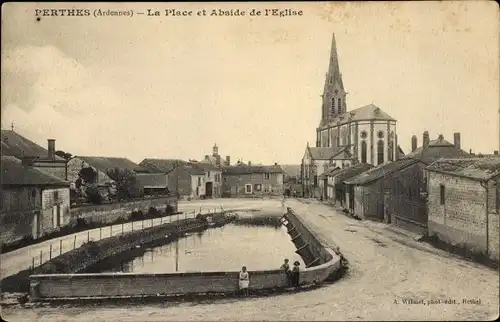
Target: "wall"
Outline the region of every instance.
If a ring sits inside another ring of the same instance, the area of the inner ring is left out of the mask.
[[[88,163],[77,157],[76,157],[67,162],[67,180],[74,183],[78,178],[78,174],[80,170],[87,167],[91,167]],[[96,184],[100,185],[104,185],[110,182],[111,180],[107,175],[107,174],[93,167],[92,168],[97,172],[97,180]]]
[[[53,231],[60,227],[67,225],[69,223],[70,193],[70,188],[54,188],[52,189],[42,189],[42,209],[40,226],[40,230],[38,233],[42,235]],[[57,208],[59,208],[59,218],[57,218]],[[58,200],[54,199],[55,194],[58,194]]]
[[[76,222],[77,218],[83,218],[87,223],[96,222],[109,224],[119,219],[127,220],[130,219],[132,211],[137,210],[142,210],[145,214],[149,209],[150,207],[154,207],[160,210],[164,210],[169,203],[177,212],[178,206],[176,196],[171,196],[167,197],[153,197],[135,201],[113,204],[98,205],[75,208],[70,209],[70,217],[69,221],[72,223]]]
[[[427,211],[427,203],[425,198],[419,192],[427,190],[426,186],[423,180],[423,168],[426,166],[422,163],[416,163],[393,173],[387,179],[386,185],[390,190],[388,198],[387,207],[388,214],[390,214],[392,223],[399,227],[415,231],[422,232],[426,230],[428,220]]]
[[[212,197],[217,198],[221,197],[222,191],[222,171],[214,168],[214,169],[209,170],[205,170],[205,183],[207,182],[211,182],[213,183],[212,192]]]
[[[35,210],[26,210],[24,211],[13,211],[6,213],[0,213],[0,244],[9,244],[13,243],[33,234],[34,217],[36,212]]]
[[[98,297],[111,298],[121,296],[128,296],[132,297],[141,296],[175,295],[209,293],[232,293],[238,291],[238,272],[196,272],[189,273],[151,274],[123,273],[87,274],[64,274],[34,275],[30,276],[31,294],[31,300],[42,300],[62,298],[75,298]],[[340,268],[340,258],[332,251],[328,249],[326,245],[322,245],[297,216],[289,210],[287,217],[290,223],[294,223],[298,232],[303,233],[304,240],[309,241],[310,249],[320,257],[319,265],[302,270],[300,274],[300,284],[320,283]],[[284,288],[288,283],[286,276],[282,270],[268,270],[264,271],[249,271],[250,283],[250,290]],[[165,235],[164,230],[157,235]],[[140,237],[148,234],[141,234]]]
[[[205,182],[205,175],[191,175],[191,182],[190,187],[191,185],[190,197],[194,199],[197,199],[203,196],[205,196],[205,187],[206,189]]]
[[[429,213],[428,230],[430,236],[436,235],[440,239],[453,245],[465,246],[472,251],[478,253],[486,253],[487,244],[486,235],[486,192],[479,182],[469,179],[446,175],[434,172],[428,172],[428,201]],[[445,203],[442,205],[440,201],[440,185],[445,185]],[[495,224],[495,220],[490,220],[492,223],[492,228],[497,230],[496,234],[498,235],[498,218]]]
[[[264,173],[254,173],[252,174],[231,175],[227,174],[223,174],[223,195],[226,196],[250,197],[255,196],[275,196],[283,194],[283,173],[269,173],[269,179],[265,179]],[[252,193],[247,193],[245,189],[246,184],[252,184]],[[260,185],[260,191],[256,191],[256,185]]]
[[[2,186],[1,193],[1,212],[22,211],[41,210],[41,189],[37,187],[12,187]]]

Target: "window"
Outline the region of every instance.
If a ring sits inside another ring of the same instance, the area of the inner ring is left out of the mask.
[[[360,135],[362,139],[366,139],[367,137],[367,132],[366,131],[362,131]]]
[[[332,98],[331,108],[334,113],[335,111],[335,98]]]
[[[389,161],[394,161],[394,140],[391,139],[389,143],[388,158]]]
[[[384,132],[383,131],[379,131],[378,133],[378,137],[379,139],[383,139],[384,137]]]
[[[265,184],[264,185],[264,192],[269,192],[270,188],[269,190],[269,185]]]
[[[53,197],[54,201],[57,201],[59,197],[58,192],[59,191],[53,191]]]
[[[445,204],[445,187],[444,185],[440,185],[440,204],[443,205]]]
[[[332,84],[333,82],[333,76],[330,76],[329,83]]]
[[[269,180],[270,178],[270,173],[264,173],[264,180]]]
[[[338,98],[338,108],[337,106],[338,110],[339,115],[340,114],[342,113],[342,109],[341,98]]]
[[[377,144],[377,164],[382,164],[384,161],[384,142],[383,140],[379,140]]]
[[[227,182],[227,177],[224,177],[223,181],[224,179],[224,182]]]
[[[366,141],[363,140],[361,143],[361,161],[362,163],[366,163],[367,161],[367,146]]]
[[[246,184],[245,187],[245,193],[249,194],[252,193],[252,185],[250,184]]]
[[[314,186],[317,186],[318,184],[318,177],[316,174],[314,177]]]
[[[210,172],[209,170],[207,174],[208,176],[209,178],[210,176]]]
[[[198,186],[201,186],[201,179],[202,178],[198,177]]]
[[[262,189],[262,185],[260,184],[255,184],[254,186],[254,190],[258,192],[260,192]]]

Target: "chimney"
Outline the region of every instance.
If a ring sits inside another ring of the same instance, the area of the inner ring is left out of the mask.
[[[461,149],[461,144],[460,133],[456,132],[458,133],[454,133],[454,145],[456,149]]]
[[[48,157],[50,160],[54,160],[55,158],[55,139],[48,139]]]
[[[279,164],[276,162],[273,164],[276,166]]]
[[[411,150],[412,152],[416,150],[418,145],[417,139],[416,135],[413,135],[411,139]]]
[[[430,139],[429,138],[429,133],[428,131],[424,131],[423,136],[423,147],[426,148],[429,144]]]
[[[444,138],[443,134],[439,134],[438,139],[439,140],[441,141],[445,139]]]
[[[251,161],[248,161],[248,166],[251,166]]]
[[[500,151],[496,150],[494,152],[495,157],[496,156],[498,156],[498,152]]]
[[[230,165],[230,156],[226,156],[226,161],[227,165]]]

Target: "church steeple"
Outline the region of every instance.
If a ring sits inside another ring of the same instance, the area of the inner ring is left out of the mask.
[[[340,71],[335,35],[333,32],[332,39],[329,66],[325,81],[324,89],[322,97],[322,117],[320,126],[324,125],[328,123],[337,116],[346,112],[346,93],[343,86],[342,75]]]

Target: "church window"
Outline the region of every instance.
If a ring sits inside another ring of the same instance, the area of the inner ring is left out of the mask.
[[[361,133],[361,137],[362,139],[366,139],[367,135],[367,132],[366,131],[362,131]]]
[[[377,144],[377,164],[382,164],[384,161],[384,141],[380,140],[379,140]]]
[[[342,109],[341,98],[338,98],[338,113],[340,114],[342,113]]]
[[[334,113],[335,111],[335,98],[332,98],[332,103],[331,108]]]
[[[361,161],[362,163],[366,163],[367,161],[367,146],[366,141],[363,140],[361,143]]]
[[[379,131],[378,133],[378,137],[379,139],[383,139],[384,137],[384,132],[383,131]]]

